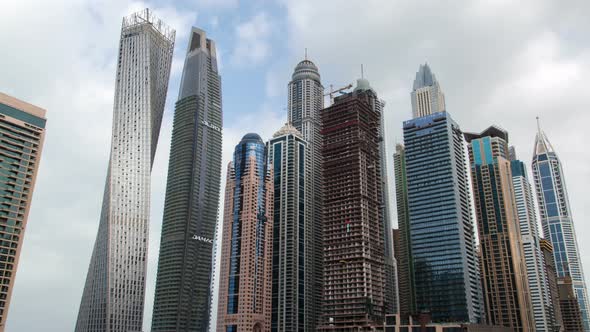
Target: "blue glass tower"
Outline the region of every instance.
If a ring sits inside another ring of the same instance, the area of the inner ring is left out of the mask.
[[[470,194],[466,164],[463,135],[459,127],[445,111],[405,121],[403,126],[406,151],[406,164],[411,242],[411,249],[413,257],[416,304],[418,312],[430,312],[434,322],[480,322],[482,318],[483,304],[478,262],[474,234],[473,220],[470,208]]]
[[[590,322],[588,298],[582,266],[572,217],[564,175],[560,160],[544,132],[539,128],[536,137],[532,166],[544,236],[550,241],[554,249],[553,254],[558,278],[571,277],[574,290],[582,313],[585,331],[590,331]]]

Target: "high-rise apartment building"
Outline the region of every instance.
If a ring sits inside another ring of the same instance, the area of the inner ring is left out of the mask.
[[[513,148],[510,148],[512,162],[511,160],[512,181],[515,197],[517,213],[520,226],[520,231],[528,279],[530,294],[532,305],[533,319],[535,323],[535,330],[538,332],[553,331],[551,326],[555,325],[555,319],[551,296],[548,287],[542,252],[540,246],[540,238],[538,230],[537,217],[532,190],[527,173],[525,164],[521,161],[516,159],[516,155]]]
[[[117,68],[114,104],[112,141],[100,221],[77,319],[75,332],[113,332],[142,331],[150,209],[150,175],[157,145],[168,86],[175,36],[175,32],[154,16],[148,9],[123,18]]]
[[[0,92],[0,172],[2,176],[0,180],[0,196],[3,202],[0,212],[0,332],[5,330],[6,322],[18,266],[19,259],[31,204],[44,141],[46,121],[45,110]]]
[[[558,332],[562,331],[563,323],[559,299],[559,293],[556,270],[555,267],[555,262],[553,258],[553,247],[549,241],[545,239],[540,239],[539,243],[543,257],[544,270],[547,280],[547,287],[551,302],[551,307],[553,311],[554,319],[550,327],[550,331]]]
[[[420,66],[413,84],[413,91],[411,92],[412,110],[413,118],[423,117],[434,113],[446,111],[445,98],[440,86],[435,76],[432,72],[428,64],[420,65]]]
[[[409,316],[416,313],[416,307],[414,293],[414,273],[411,246],[410,225],[408,199],[408,192],[406,168],[405,147],[401,144],[397,144],[394,156],[394,165],[396,196],[397,216],[399,232],[399,238],[396,242],[394,238],[395,248],[395,253],[398,271],[398,281],[399,311],[401,319],[407,320]]]
[[[544,132],[539,127],[535,141],[535,145],[532,166],[544,236],[552,243],[556,270],[558,278],[571,277],[575,295],[578,300],[583,319],[585,331],[590,331],[590,311],[588,296],[582,265],[580,258],[576,235],[565,181],[565,177],[560,160]]]
[[[286,124],[280,130],[276,132],[268,144],[269,156],[269,163],[273,168],[274,201],[272,221],[273,222],[272,301],[271,331],[275,332],[302,331],[315,331],[315,325],[308,318],[311,314],[309,306],[312,287],[307,287],[314,282],[310,272],[313,268],[311,259],[315,253],[311,252],[313,237],[313,228],[311,214],[309,161],[307,151],[307,144],[300,133],[291,124]]]
[[[323,88],[318,68],[314,63],[306,58],[297,64],[292,75],[292,79],[288,85],[288,121],[301,133],[303,138],[308,144],[307,149],[309,164],[309,171],[311,178],[309,185],[311,205],[312,230],[311,231],[312,240],[310,244],[313,254],[310,258],[310,268],[307,272],[313,281],[308,285],[310,297],[306,298],[306,306],[309,311],[308,319],[312,326],[317,326],[321,310],[321,306],[323,266],[323,249],[322,220],[323,194],[322,161],[321,150],[322,144],[320,112],[324,106]]]
[[[225,193],[223,233],[220,271],[220,281],[217,331],[233,332],[252,331],[257,332],[270,331],[271,320],[273,213],[273,173],[267,163],[267,148],[259,135],[251,133],[244,136],[235,149],[233,160],[228,166],[227,180]]]
[[[323,313],[320,330],[333,331],[370,331],[378,328],[382,328],[385,314],[385,283],[384,240],[382,218],[381,160],[379,150],[379,130],[381,114],[374,109],[370,103],[365,90],[361,87],[352,92],[336,98],[332,105],[321,112],[323,143],[322,149],[324,184],[324,260]]]
[[[484,313],[478,258],[476,249],[473,219],[470,209],[470,193],[464,148],[463,133],[447,112],[440,112],[406,121],[403,123],[411,242],[411,252],[413,259],[416,308],[418,312],[430,312],[434,322],[481,322]]]
[[[213,244],[218,215],[221,170],[222,136],[221,84],[217,66],[215,44],[202,29],[192,28],[189,39],[178,100],[175,109],[162,228],[159,260],[152,321],[152,331],[182,331],[207,332],[209,325],[209,314],[211,297],[212,263]]]
[[[526,267],[514,192],[512,184],[511,164],[508,158],[508,133],[498,127],[492,126],[480,133],[466,133],[465,137],[468,144],[475,208],[478,225],[480,248],[480,263],[487,324],[510,327],[517,331],[534,331],[534,323],[531,314],[532,307],[530,299]]]

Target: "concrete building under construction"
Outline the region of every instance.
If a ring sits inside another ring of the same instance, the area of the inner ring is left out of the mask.
[[[365,331],[382,330],[385,312],[385,286],[384,238],[380,206],[382,199],[380,172],[379,135],[380,113],[371,107],[370,100],[366,94],[367,89],[356,88],[355,91],[336,98],[333,105],[323,110],[321,114],[323,142],[322,149],[324,185],[324,207],[323,211],[324,255],[323,314],[319,329],[325,331]]]

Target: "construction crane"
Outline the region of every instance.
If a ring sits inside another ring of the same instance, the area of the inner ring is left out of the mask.
[[[331,83],[330,88],[330,92],[329,92],[323,95],[325,96],[323,97],[328,96],[330,97],[330,105],[333,104],[334,98],[334,96],[336,93],[343,94],[345,93],[345,90],[347,90],[353,87],[353,85],[352,84],[348,84],[347,86],[340,88],[336,90],[333,89],[333,85]]]

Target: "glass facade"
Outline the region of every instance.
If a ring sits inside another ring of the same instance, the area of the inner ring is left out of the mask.
[[[288,122],[297,129],[307,144],[306,148],[308,167],[311,176],[306,186],[310,199],[309,213],[311,220],[310,230],[306,230],[309,256],[307,257],[305,270],[306,278],[310,280],[305,287],[305,331],[315,331],[321,311],[321,305],[323,266],[322,262],[323,256],[322,248],[323,240],[322,218],[323,214],[323,182],[321,149],[322,141],[320,112],[324,106],[324,92],[318,67],[311,60],[305,59],[297,64],[295,68],[288,86]]]
[[[508,158],[508,132],[493,126],[478,134],[469,133],[465,134],[468,144],[475,210],[478,225],[480,248],[480,262],[483,293],[485,304],[486,320],[489,324],[510,327],[517,331],[534,331],[533,318],[531,314],[532,307],[530,297],[519,223],[515,203],[515,196],[512,184],[512,175],[510,162]]]
[[[458,126],[445,111],[404,122],[404,133],[411,242],[411,249],[413,258],[416,307],[419,312],[430,311],[435,322],[479,322],[482,318],[483,305],[478,262],[475,245],[473,220],[470,209],[470,198],[464,149],[463,135]]]
[[[539,207],[542,228],[545,236],[552,244],[557,278],[571,277],[573,286],[582,314],[584,326],[584,331],[590,331],[590,309],[588,295],[573,221],[570,211],[568,194],[561,162],[544,132],[539,128],[536,138],[532,166]]]
[[[221,79],[217,70],[215,43],[206,37],[205,32],[197,28],[192,28],[184,66],[179,97],[175,107],[164,210],[156,286],[152,322],[152,331],[208,331],[209,325],[214,235],[217,224],[220,192],[222,136]]]
[[[309,272],[310,266],[306,260],[313,255],[311,243],[312,238],[311,209],[309,190],[309,161],[307,157],[307,144],[295,128],[287,124],[275,134],[269,143],[269,159],[273,166],[274,188],[273,237],[272,290],[272,308],[271,331],[305,331],[308,314],[306,310],[306,289],[313,281]]]

